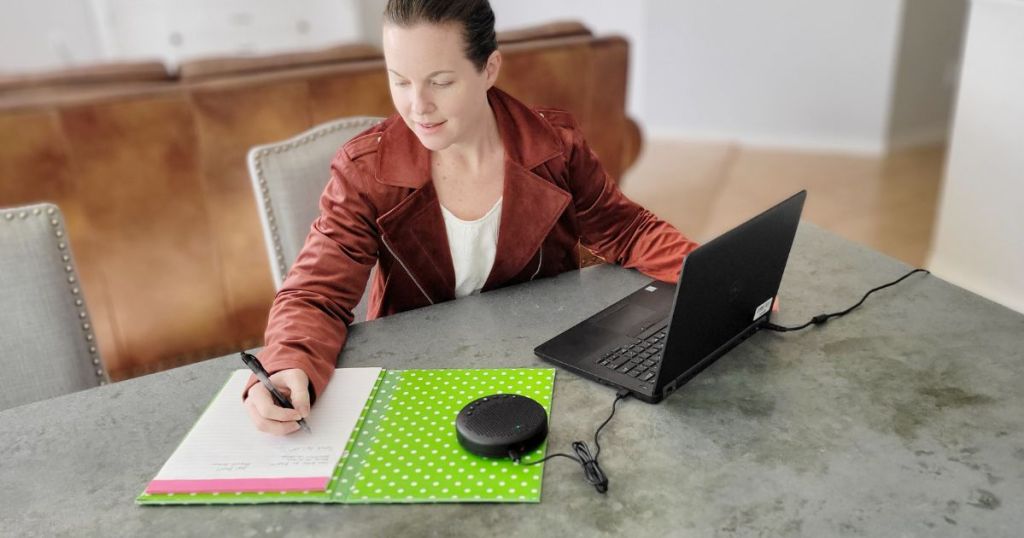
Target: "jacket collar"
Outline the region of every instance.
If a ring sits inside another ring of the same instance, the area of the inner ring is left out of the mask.
[[[488,101],[494,113],[497,126],[503,142],[507,159],[519,164],[523,168],[530,170],[562,153],[561,141],[548,124],[537,113],[502,90],[492,87],[488,92]],[[376,180],[387,185],[418,189],[430,180],[430,154],[399,116],[395,115],[389,125],[382,131],[377,153]]]

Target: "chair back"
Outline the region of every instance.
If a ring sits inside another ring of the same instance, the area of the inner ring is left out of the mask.
[[[107,381],[83,295],[60,210],[53,204],[44,203],[0,210],[0,410],[101,385]]]
[[[341,146],[354,136],[380,122],[384,118],[372,117],[351,117],[336,120],[319,125],[284,141],[253,147],[248,154],[248,166],[259,210],[264,236],[276,289],[280,289],[290,267],[294,263],[319,212],[319,199],[330,178],[329,165]],[[355,320],[365,320],[366,299],[365,295],[356,310]]]

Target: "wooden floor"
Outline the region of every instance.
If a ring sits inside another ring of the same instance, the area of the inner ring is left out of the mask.
[[[945,146],[931,146],[897,151],[886,157],[879,157],[745,147],[736,144],[648,140],[638,161],[623,177],[621,187],[628,196],[699,241],[708,240],[800,189],[809,190],[803,218],[845,237],[916,266],[924,266],[929,252],[945,155]]]

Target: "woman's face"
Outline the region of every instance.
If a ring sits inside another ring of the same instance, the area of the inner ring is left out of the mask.
[[[383,26],[383,46],[393,103],[399,114],[425,147],[433,151],[440,151],[454,144],[465,143],[473,136],[478,136],[480,126],[490,112],[485,92],[494,84],[500,65],[500,53],[493,53],[483,71],[479,72],[466,56],[461,28],[456,24],[437,25],[423,23],[407,28],[389,24]]]

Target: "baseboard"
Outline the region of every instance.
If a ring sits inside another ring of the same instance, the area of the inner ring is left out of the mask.
[[[655,127],[645,127],[645,136],[650,139],[682,141],[720,142],[758,148],[773,148],[814,152],[852,154],[868,156],[882,156],[888,148],[883,140],[818,137],[809,136],[769,135],[718,132]]]
[[[888,143],[888,150],[891,151],[916,147],[933,145],[945,143],[949,140],[950,128],[948,125],[935,125],[906,131],[898,133],[891,134]]]

